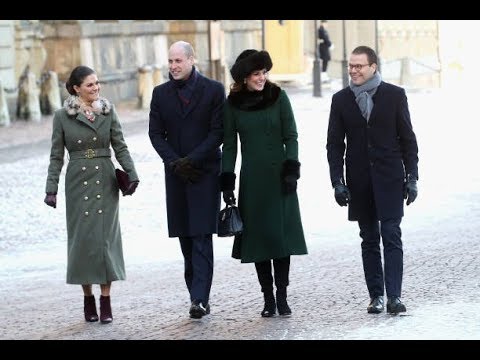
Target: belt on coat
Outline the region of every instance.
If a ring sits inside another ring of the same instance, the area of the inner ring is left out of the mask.
[[[69,159],[71,160],[86,159],[91,159],[99,157],[111,157],[111,151],[109,148],[105,148],[93,149],[89,148],[89,149],[78,151],[69,152]]]

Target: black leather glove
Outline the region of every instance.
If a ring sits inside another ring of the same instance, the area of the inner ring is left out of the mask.
[[[236,201],[235,195],[233,190],[226,190],[224,191],[223,192],[223,196],[224,202],[228,205],[235,205]]]
[[[418,194],[417,183],[417,178],[409,174],[405,183],[404,184],[404,199],[407,199],[406,204],[407,206],[415,201],[416,198]]]
[[[44,202],[49,206],[56,208],[57,199],[56,194],[52,193],[47,193],[45,197]]]
[[[202,171],[194,167],[190,160],[186,156],[171,163],[171,166],[175,174],[180,177],[183,181],[193,183],[198,182],[200,178],[203,173]]]
[[[350,193],[347,186],[340,182],[334,186],[334,193],[336,202],[341,206],[347,206],[350,200]]]
[[[300,177],[300,167],[301,165],[299,161],[292,159],[287,159],[282,163],[281,174],[281,182],[282,190],[283,194],[289,194],[295,192],[297,188],[297,181]]]
[[[287,175],[283,178],[282,185],[282,190],[284,194],[289,194],[295,192],[297,188],[297,177],[294,175]]]
[[[127,190],[123,193],[123,196],[130,195],[131,195],[135,192],[137,187],[139,183],[138,179],[137,181],[133,181],[129,183]]]

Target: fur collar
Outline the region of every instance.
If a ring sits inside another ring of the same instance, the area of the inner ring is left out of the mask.
[[[274,104],[277,100],[280,94],[280,87],[268,81],[262,91],[254,91],[252,92],[245,89],[245,88],[240,91],[236,92],[230,92],[228,99],[229,103],[233,106],[241,110],[248,111],[252,111],[264,109]]]
[[[64,102],[63,106],[69,115],[77,115],[81,110],[81,103],[78,96],[70,95]],[[106,115],[110,113],[112,106],[110,102],[106,98],[98,97],[100,98],[91,105],[93,105],[94,113],[98,115],[101,114]]]

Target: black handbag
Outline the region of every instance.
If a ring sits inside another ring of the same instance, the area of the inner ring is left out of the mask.
[[[239,210],[237,206],[231,205],[226,205],[224,209],[219,212],[218,227],[217,237],[228,237],[238,235],[242,233],[243,229],[243,223],[241,219]]]

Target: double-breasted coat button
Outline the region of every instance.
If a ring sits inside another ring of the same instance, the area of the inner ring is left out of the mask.
[[[99,166],[98,165],[94,167],[96,168],[94,169],[99,170]]]
[[[97,179],[96,184],[100,184],[100,181],[98,180]]]
[[[96,197],[98,198],[96,199],[98,199],[102,198],[101,197],[100,193],[99,195],[98,193]]]
[[[79,139],[77,142],[79,144],[83,143],[81,142],[83,141]]]
[[[89,199],[88,195],[87,197],[86,195],[84,198],[85,201]]]
[[[86,215],[84,216],[88,216],[89,214],[89,212],[87,210],[84,214]]]
[[[103,212],[100,208],[98,211],[99,215],[100,214]]]
[[[86,167],[84,165],[82,168],[82,171],[85,171],[86,169]]]
[[[93,141],[96,141],[97,139],[97,137],[93,137]]]
[[[85,186],[88,185],[88,181],[84,181],[83,183]]]

